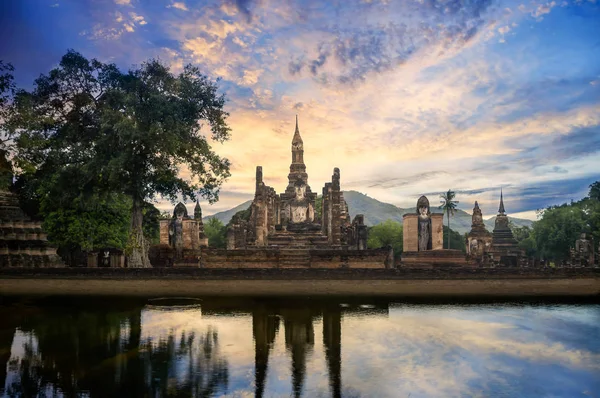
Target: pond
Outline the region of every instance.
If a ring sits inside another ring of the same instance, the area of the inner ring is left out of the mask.
[[[88,397],[146,396],[315,397],[577,397],[600,397],[600,305],[593,303],[489,303],[485,304],[404,302],[399,300],[359,299],[210,299],[113,298],[53,297],[41,298],[3,297],[0,306],[0,387],[2,396],[81,396]]]

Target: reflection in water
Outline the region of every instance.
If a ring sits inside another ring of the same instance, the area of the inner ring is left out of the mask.
[[[231,395],[236,396],[433,396],[482,395],[541,396],[599,395],[600,343],[592,337],[599,335],[600,306],[423,306],[305,301],[262,301],[206,300],[192,304],[142,301],[73,300],[17,301],[0,305],[0,396],[170,396],[174,397]]]

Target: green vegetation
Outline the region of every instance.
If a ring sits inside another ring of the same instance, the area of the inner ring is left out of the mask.
[[[314,219],[319,222],[322,220],[322,211],[323,197],[324,196],[320,195],[316,198],[315,205],[315,214]]]
[[[466,247],[465,240],[464,236],[459,233],[458,232],[448,228],[447,226],[443,226],[443,230],[444,238],[445,236],[447,241],[450,249],[460,250],[466,254]]]
[[[248,209],[241,210],[235,213],[227,224],[228,227],[234,224],[238,223],[242,221],[249,221],[251,214],[251,207],[246,208]]]
[[[538,212],[538,220],[534,222],[531,228],[511,226],[514,235],[519,243],[519,247],[525,250],[529,256],[534,256],[544,259],[559,262],[567,259],[570,254],[570,248],[574,247],[575,242],[583,231],[593,237],[597,251],[597,246],[600,239],[600,180],[591,184],[588,196],[578,201],[555,206],[551,206]]]
[[[155,60],[150,60],[124,74],[115,65],[87,59],[77,52],[69,51],[61,60],[59,66],[36,80],[32,91],[18,90],[7,112],[5,127],[16,143],[15,162],[26,183],[34,186],[22,188],[34,196],[46,198],[39,206],[45,218],[57,212],[57,220],[71,220],[69,209],[87,208],[90,202],[104,203],[120,194],[130,201],[127,247],[130,267],[150,267],[147,252],[148,244],[144,231],[145,203],[159,195],[175,201],[180,194],[184,200],[200,195],[212,203],[218,199],[219,187],[229,175],[229,161],[218,156],[209,145],[206,132],[201,129],[200,119],[209,126],[212,140],[222,142],[228,139],[230,130],[226,123],[227,113],[223,111],[225,98],[217,94],[217,85],[189,64],[180,75],[173,75],[166,66]],[[178,173],[184,166],[194,180],[182,179]],[[116,220],[125,221],[120,215]]]
[[[394,257],[399,259],[403,249],[403,226],[398,222],[390,220],[385,221],[385,222],[369,228],[368,233],[367,248],[380,248],[388,245],[393,247],[394,252]]]
[[[457,204],[460,202],[453,200],[456,196],[455,192],[449,189],[446,193],[439,195],[442,200],[442,205],[438,207],[443,210],[443,211],[447,216],[447,228],[450,232],[450,217],[454,215],[457,209]],[[447,234],[447,248],[450,249],[450,234]]]
[[[208,243],[210,248],[214,248],[225,249],[227,245],[226,237],[227,233],[227,227],[219,220],[217,218],[211,217],[204,224],[204,229],[205,233],[208,238]]]

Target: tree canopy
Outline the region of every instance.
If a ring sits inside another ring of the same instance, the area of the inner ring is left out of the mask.
[[[368,234],[367,245],[368,248],[380,248],[388,245],[393,247],[394,253],[394,257],[399,258],[403,250],[403,226],[398,222],[391,220],[387,220],[382,223],[369,228]]]
[[[229,161],[215,154],[208,139],[221,144],[229,138],[230,130],[226,122],[228,113],[223,110],[225,98],[217,93],[217,84],[201,74],[198,68],[188,64],[178,76],[157,60],[149,60],[136,69],[122,73],[115,65],[87,59],[75,51],[68,51],[57,68],[37,79],[32,91],[18,90],[6,124],[17,143],[17,161],[23,172],[41,175],[39,191],[46,195],[61,196],[66,190],[85,195],[122,194],[131,200],[131,221],[128,240],[129,266],[148,267],[147,243],[143,233],[143,204],[159,195],[174,201],[182,198],[195,200],[198,194],[212,203],[217,200],[220,186],[229,175]]]

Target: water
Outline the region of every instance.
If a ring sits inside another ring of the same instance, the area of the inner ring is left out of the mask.
[[[349,300],[165,299],[2,298],[0,309],[0,385],[5,396],[64,396],[103,397],[136,396],[325,397],[600,397],[600,304],[414,304],[373,300]]]

